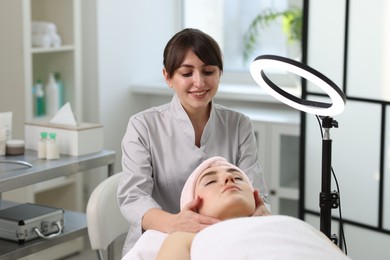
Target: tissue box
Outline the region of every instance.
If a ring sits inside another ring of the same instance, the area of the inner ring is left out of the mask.
[[[59,144],[60,154],[72,155],[76,156],[101,151],[103,148],[103,127],[101,124],[85,123],[81,123],[77,126],[73,126],[54,124],[47,122],[38,122],[29,122],[25,123],[25,148],[28,149],[37,150],[41,132],[56,133],[57,137],[56,138]]]

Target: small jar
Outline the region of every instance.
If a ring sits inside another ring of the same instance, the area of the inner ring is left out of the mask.
[[[20,155],[24,154],[25,148],[25,144],[24,140],[8,140],[6,143],[6,154],[9,155]]]

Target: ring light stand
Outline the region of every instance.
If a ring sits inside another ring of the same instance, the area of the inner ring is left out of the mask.
[[[343,92],[339,89],[335,83],[319,72],[304,64],[291,59],[273,55],[263,55],[256,58],[250,65],[250,72],[253,78],[259,85],[270,93],[273,97],[286,104],[298,110],[320,116],[322,120],[323,135],[322,146],[322,179],[321,190],[319,198],[320,212],[320,230],[329,238],[337,244],[337,238],[331,235],[331,209],[339,207],[339,196],[337,192],[331,192],[331,159],[332,141],[330,138],[330,128],[334,127],[338,127],[338,123],[331,117],[342,113],[345,107],[346,98]],[[333,103],[326,103],[315,101],[301,99],[283,90],[272,82],[267,76],[263,70],[267,68],[279,68],[300,76],[320,87],[331,99]]]

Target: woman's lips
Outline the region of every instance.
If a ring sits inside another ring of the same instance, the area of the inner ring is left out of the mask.
[[[207,94],[208,90],[203,90],[205,91],[190,91],[189,93],[193,96],[197,98],[203,97]]]

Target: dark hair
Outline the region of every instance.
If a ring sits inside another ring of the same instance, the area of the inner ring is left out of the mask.
[[[212,37],[205,33],[200,30],[191,28],[186,28],[179,32],[174,35],[168,42],[164,50],[163,57],[163,64],[167,72],[169,77],[172,77],[175,72],[181,65],[188,51],[191,50],[197,55],[199,59],[203,61],[207,65],[211,65],[219,67],[220,70],[223,71],[222,53],[218,44]]]

